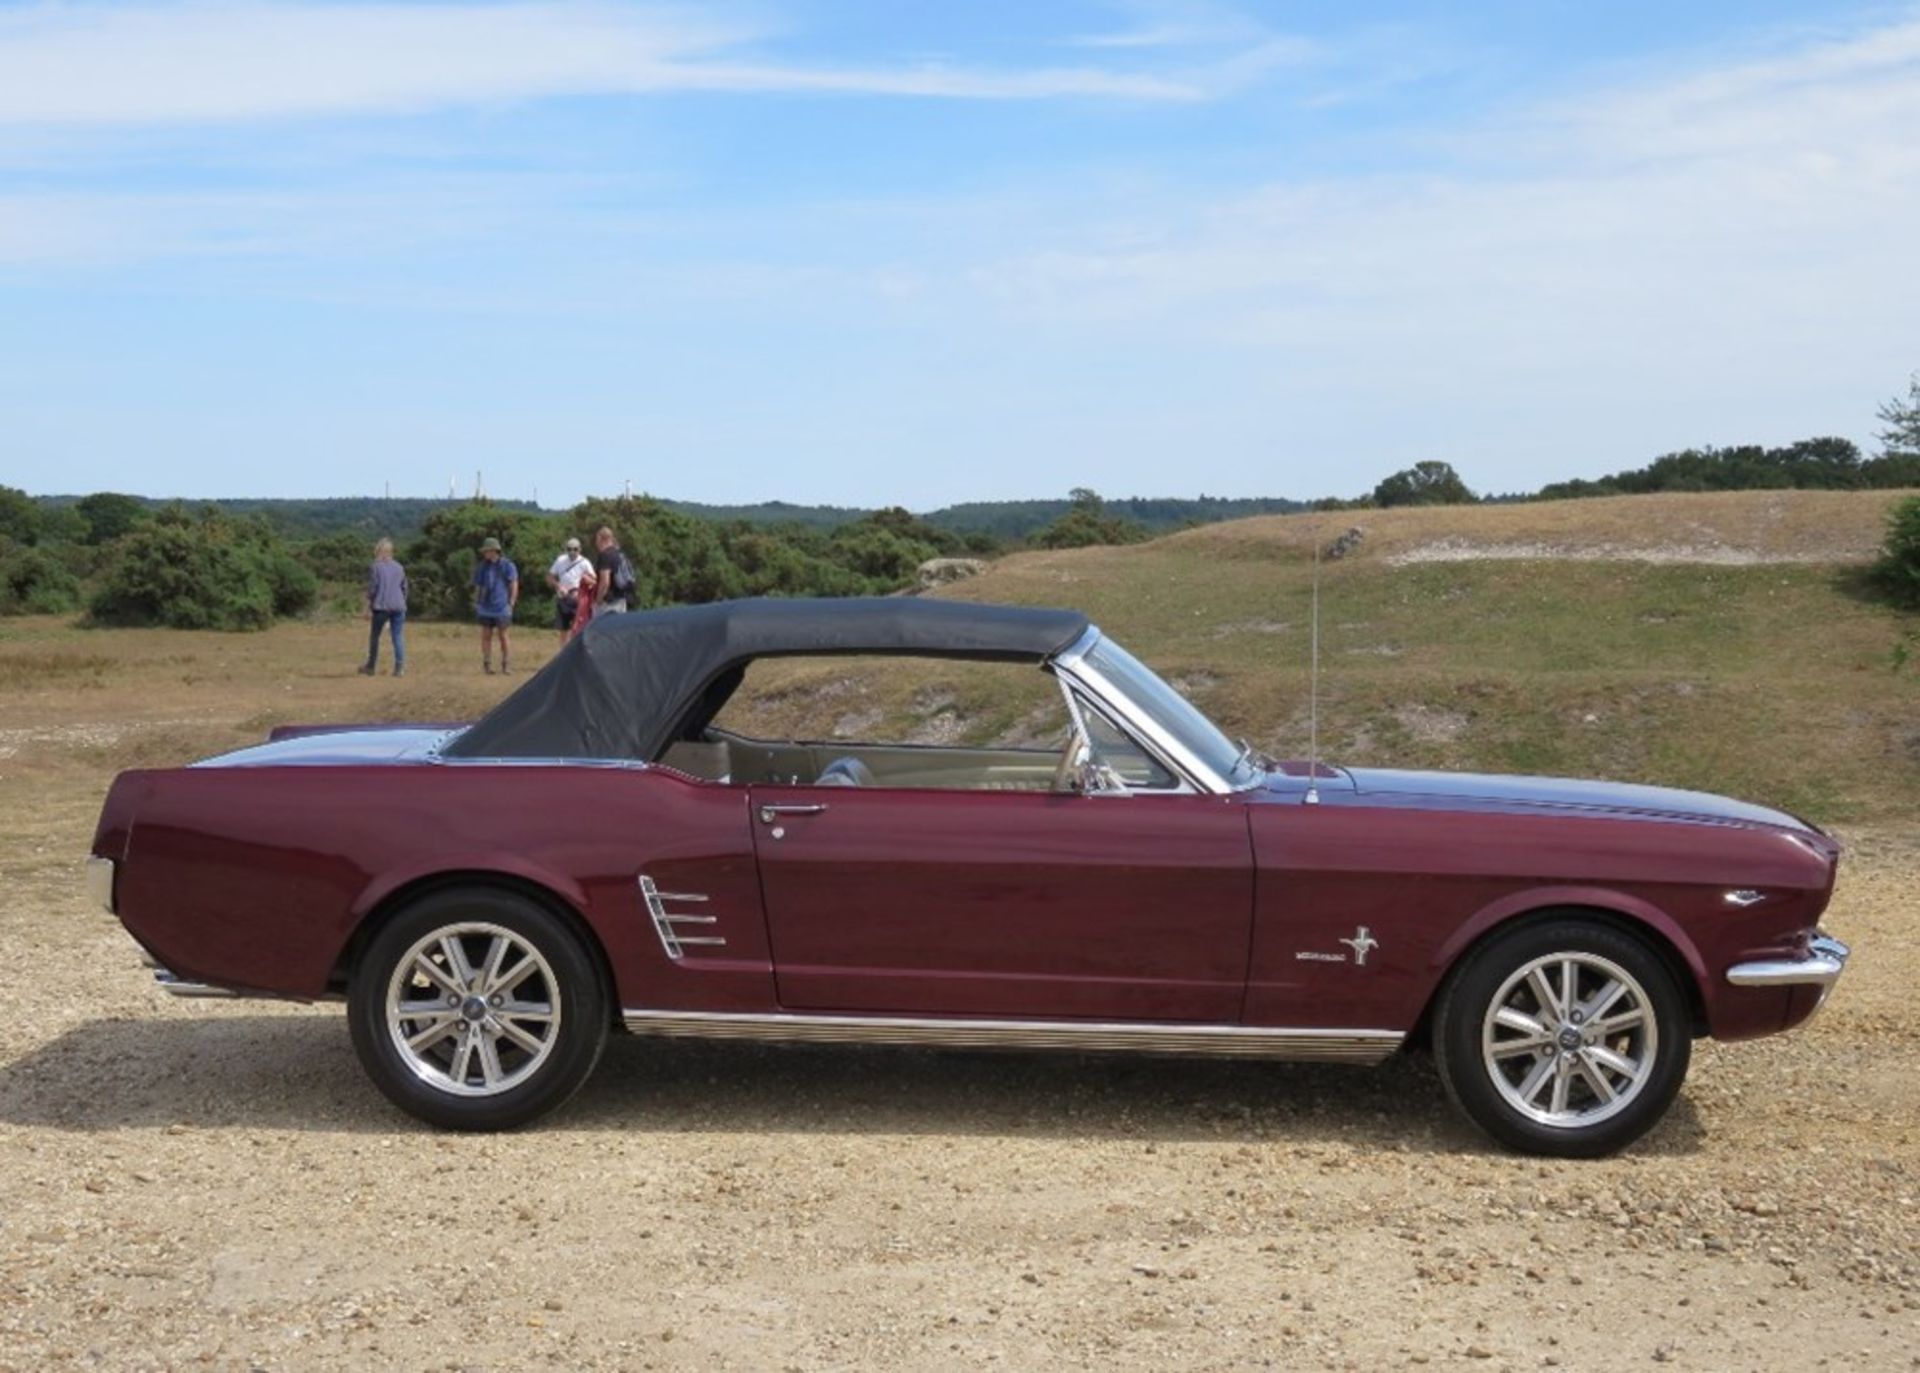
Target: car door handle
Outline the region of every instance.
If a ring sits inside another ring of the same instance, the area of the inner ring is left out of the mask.
[[[762,823],[770,825],[776,823],[776,818],[785,815],[810,815],[824,812],[829,808],[824,804],[765,804],[759,807],[759,817]]]

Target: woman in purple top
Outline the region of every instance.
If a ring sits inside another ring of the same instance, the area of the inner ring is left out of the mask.
[[[360,670],[362,676],[376,673],[381,634],[384,627],[390,634],[394,659],[393,676],[404,675],[405,657],[404,629],[408,586],[404,568],[393,559],[393,547],[390,539],[382,538],[375,544],[374,561],[370,564],[367,587],[367,601],[370,629],[367,660]]]

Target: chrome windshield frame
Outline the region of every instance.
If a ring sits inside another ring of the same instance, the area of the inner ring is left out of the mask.
[[[1116,684],[1089,661],[1091,650],[1105,637],[1097,626],[1090,625],[1079,638],[1049,661],[1054,672],[1101,704],[1110,718],[1129,732],[1138,743],[1196,791],[1214,795],[1230,795],[1243,789],[1215,770],[1137,706]]]

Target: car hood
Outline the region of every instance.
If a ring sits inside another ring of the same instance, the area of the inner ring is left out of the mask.
[[[276,729],[268,742],[203,760],[196,767],[229,767],[322,765],[341,766],[417,762],[431,760],[455,730],[445,726],[411,726],[291,727]]]
[[[1470,774],[1367,768],[1343,769],[1359,796],[1427,798],[1473,808],[1518,806],[1616,812],[1681,819],[1758,824],[1816,834],[1814,827],[1783,811],[1704,792],[1644,785],[1552,777]]]

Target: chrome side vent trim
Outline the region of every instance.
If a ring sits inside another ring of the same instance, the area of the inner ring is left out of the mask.
[[[1403,1033],[1383,1030],[1336,1030],[1126,1022],[1095,1022],[883,1017],[765,1013],[721,1013],[630,1009],[623,1012],[625,1027],[631,1033],[670,1037],[724,1038],[797,1042],[837,1042],[961,1048],[1109,1051],[1372,1064],[1387,1058],[1402,1044]]]
[[[710,926],[716,923],[716,916],[669,911],[666,904],[705,904],[709,899],[706,894],[665,892],[660,890],[651,878],[643,872],[638,879],[638,884],[647,909],[666,954],[675,961],[683,959],[688,946],[725,946],[726,938],[716,935],[682,934],[680,926]]]

